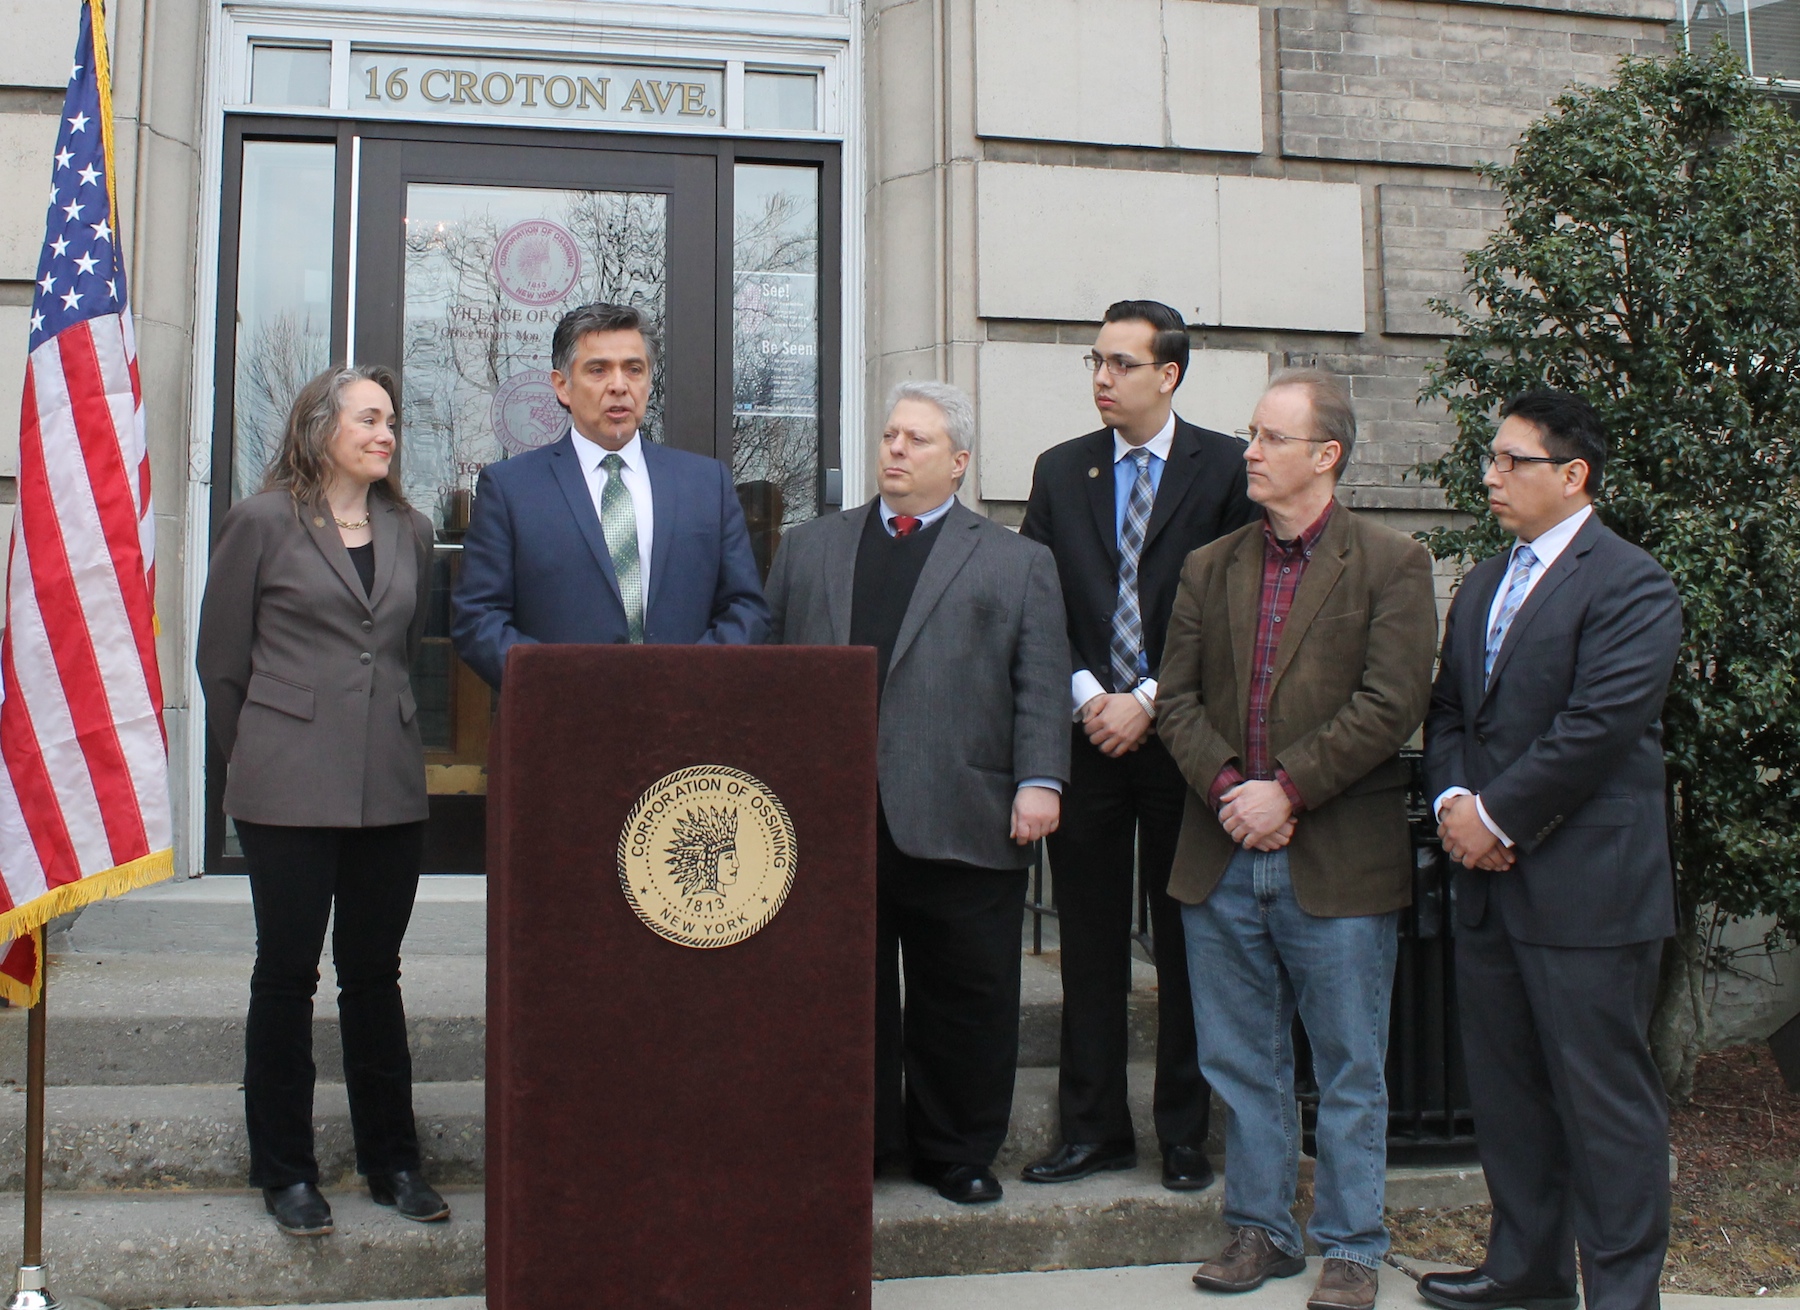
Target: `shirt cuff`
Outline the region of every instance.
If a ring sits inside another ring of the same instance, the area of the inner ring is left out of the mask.
[[[1079,669],[1074,672],[1071,682],[1072,705],[1072,718],[1078,721],[1081,709],[1085,704],[1096,696],[1105,694],[1105,689],[1094,675],[1088,669]]]
[[[1243,782],[1244,778],[1236,763],[1232,762],[1222,768],[1210,788],[1207,797],[1209,804],[1216,812],[1220,807],[1224,793]]]
[[[1063,789],[1063,783],[1057,779],[1045,777],[1035,777],[1022,780],[1018,784],[1018,789],[1023,789],[1027,787],[1040,787],[1052,790],[1060,794]]]
[[[1443,807],[1451,800],[1459,796],[1465,796],[1474,794],[1467,788],[1459,786],[1453,786],[1446,789],[1436,797],[1433,803],[1432,810],[1433,817],[1441,820]]]
[[[1515,844],[1492,819],[1477,795],[1475,801],[1478,816],[1485,827],[1508,849]],[[1458,786],[1449,787],[1437,797],[1433,803],[1433,815],[1441,820],[1441,812],[1446,803],[1455,797],[1474,795],[1469,789]]]
[[[1283,790],[1290,804],[1292,813],[1296,815],[1302,812],[1305,807],[1303,798],[1287,773],[1284,769],[1278,768],[1276,774],[1276,780]]]
[[[1475,804],[1478,816],[1484,825],[1500,842],[1505,847],[1510,848],[1515,844],[1491,818],[1485,808],[1479,796],[1475,796]]]

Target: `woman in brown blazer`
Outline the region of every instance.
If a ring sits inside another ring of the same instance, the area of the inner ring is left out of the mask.
[[[312,1002],[326,927],[335,905],[333,936],[345,1073],[357,1160],[373,1199],[419,1222],[446,1219],[450,1209],[422,1177],[411,1097],[411,1072],[398,959],[418,883],[427,802],[422,747],[408,671],[422,639],[429,593],[432,524],[406,504],[393,463],[398,437],[396,381],[385,367],[360,366],[327,371],[301,388],[261,492],[230,508],[215,545],[201,614],[197,659],[211,731],[228,763],[224,809],[234,820],[247,863],[258,935],[246,1037],[245,1099],[253,1184],[283,1231],[308,1237],[333,1231],[313,1148]]]

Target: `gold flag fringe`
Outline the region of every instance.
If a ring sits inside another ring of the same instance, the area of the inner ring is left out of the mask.
[[[60,886],[0,916],[0,954],[10,947],[11,942],[39,928],[52,919],[102,899],[110,898],[169,878],[175,873],[172,847]],[[44,945],[40,938],[37,970],[29,987],[4,974],[0,974],[0,996],[11,1004],[26,1007],[36,1004],[41,993],[44,964]]]

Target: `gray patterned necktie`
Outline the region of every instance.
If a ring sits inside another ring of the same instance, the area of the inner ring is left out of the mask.
[[[1514,554],[1506,584],[1506,590],[1492,629],[1488,636],[1485,651],[1484,683],[1490,682],[1497,657],[1510,627],[1525,599],[1531,571],[1539,561],[1528,545],[1520,544]]]
[[[644,640],[644,600],[634,501],[621,476],[625,463],[618,453],[607,453],[599,465],[608,475],[601,493],[601,517],[603,533],[612,561],[627,619],[629,639],[632,644],[642,644]]]
[[[1126,456],[1138,466],[1129,497],[1119,543],[1120,557],[1117,598],[1110,647],[1110,665],[1116,692],[1127,692],[1139,682],[1139,660],[1142,647],[1142,624],[1139,593],[1139,563],[1152,506],[1153,496],[1148,449],[1136,449]]]

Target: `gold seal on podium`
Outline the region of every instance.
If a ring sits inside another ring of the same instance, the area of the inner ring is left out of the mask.
[[[741,942],[762,929],[779,911],[793,885],[797,842],[791,817],[777,795],[755,776],[730,767],[701,765],[680,770],[659,779],[642,794],[627,817],[620,836],[618,855],[620,884],[635,913],[653,932],[688,947],[713,948]]]

